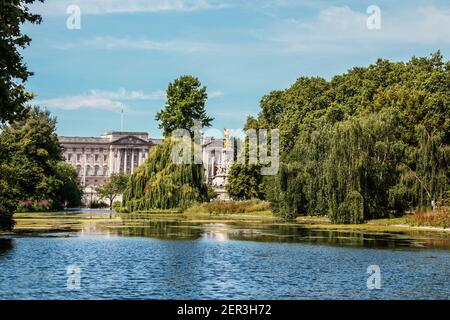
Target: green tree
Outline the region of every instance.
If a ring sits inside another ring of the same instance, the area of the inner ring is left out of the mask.
[[[201,85],[200,81],[195,77],[186,75],[188,76],[181,76],[172,83],[169,84],[166,93],[167,99],[166,104],[164,109],[157,113],[155,119],[160,122],[159,126],[163,131],[165,137],[168,137],[176,129],[185,129],[190,131],[197,121],[203,127],[208,127],[214,119],[206,115],[205,106],[207,96],[206,87]]]
[[[54,192],[56,202],[68,207],[77,207],[81,205],[81,201],[83,194],[83,189],[78,178],[76,170],[72,165],[67,163],[63,161],[56,162],[55,173],[55,180],[60,181],[56,185],[59,187]]]
[[[404,177],[403,181],[408,187],[411,193],[420,207],[431,207],[438,204],[443,204],[446,194],[450,189],[449,183],[450,175],[449,167],[450,161],[450,147],[444,143],[444,133],[434,131],[429,133],[423,125],[418,128],[419,143],[418,147],[412,149],[413,166],[403,165],[404,171]]]
[[[101,199],[102,198],[109,200],[109,205],[111,211],[113,208],[113,204],[114,200],[118,195],[123,194],[127,186],[128,181],[130,176],[120,173],[112,174],[106,183],[101,187],[97,188],[97,193]]]
[[[18,191],[18,201],[28,200],[26,202],[38,203],[43,202],[48,209],[55,210],[61,209],[66,204],[78,203],[81,196],[81,188],[76,178],[75,169],[69,167],[63,162],[62,151],[56,133],[56,119],[47,112],[36,107],[29,110],[28,116],[24,119],[16,121],[8,126],[3,126],[0,136],[0,162],[13,170],[14,174],[14,186]]]
[[[202,164],[176,164],[172,162],[172,152],[176,142],[167,137],[163,143],[153,148],[144,164],[135,170],[131,176],[124,195],[123,202],[130,212],[137,211],[147,211],[153,209],[184,209],[196,202],[202,202],[209,201],[210,197],[214,197],[205,182],[204,168]]]
[[[19,192],[16,187],[14,179],[14,171],[10,167],[3,163],[0,163],[0,231],[11,231],[14,225],[13,214],[18,204],[18,196]]]
[[[335,76],[329,81],[319,78],[300,77],[295,84],[283,91],[274,91],[261,100],[261,111],[256,119],[249,119],[248,124],[252,127],[279,128],[281,135],[281,162],[279,174],[266,181],[266,194],[275,214],[287,217],[294,217],[300,214],[328,214],[335,223],[356,223],[365,219],[403,213],[418,206],[443,203],[450,189],[448,165],[449,161],[450,117],[450,61],[444,61],[439,51],[428,57],[413,57],[407,62],[392,62],[380,59],[370,66],[350,69],[347,73]]]
[[[21,26],[27,22],[40,24],[41,17],[29,11],[28,5],[34,2],[34,0],[10,0],[0,2],[0,99],[0,123],[11,122],[15,120],[23,118],[26,112],[25,103],[32,98],[32,94],[25,91],[24,85],[31,73],[24,62],[20,51],[29,45],[31,41],[30,37],[22,33]]]
[[[228,182],[225,187],[230,197],[236,200],[260,199],[264,199],[264,192],[263,179],[261,173],[261,166],[257,164],[244,164],[234,163],[231,168],[230,173],[228,177]]]
[[[346,195],[345,199],[339,206],[336,212],[332,212],[332,220],[336,223],[350,224],[348,223],[356,224],[364,222],[364,200],[361,194],[357,191],[351,191]]]
[[[25,119],[19,120],[9,126],[5,126],[0,136],[0,145],[3,152],[1,160],[9,163],[17,171],[15,173],[23,198],[30,198],[38,194],[44,195],[49,186],[50,181],[46,178],[54,176],[54,167],[57,162],[62,160],[62,151],[60,147],[56,133],[56,119],[50,115],[49,111],[43,111],[37,108],[33,108]]]

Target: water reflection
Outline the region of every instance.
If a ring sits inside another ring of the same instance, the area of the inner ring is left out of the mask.
[[[446,249],[450,248],[450,239],[446,237],[432,236],[419,232],[378,232],[346,231],[308,228],[297,224],[281,223],[264,223],[234,222],[215,223],[193,222],[179,218],[170,220],[131,215],[123,217],[120,222],[104,225],[91,222],[84,225],[81,234],[90,234],[94,233],[113,236],[128,236],[147,237],[166,240],[191,240],[204,239],[214,241],[227,241],[232,240],[266,242],[293,243],[307,243],[324,245],[390,249],[401,248],[441,248]]]
[[[1,239],[0,237],[0,255],[1,255],[13,249],[13,240],[11,239]]]

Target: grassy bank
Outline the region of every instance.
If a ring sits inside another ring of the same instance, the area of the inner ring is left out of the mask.
[[[66,212],[36,213],[29,212],[31,213],[18,213],[14,214],[14,219],[16,223],[14,230],[14,233],[19,234],[54,232],[73,232],[80,231],[84,224],[94,222],[106,222],[116,220],[116,221],[121,219],[115,215],[111,220],[108,214],[90,213],[70,213]]]
[[[111,220],[108,214],[92,213],[19,213],[15,214],[16,226],[14,230],[15,234],[27,234],[51,232],[76,232],[82,230],[85,226],[101,225],[105,227],[114,226],[122,223],[124,219],[138,221],[153,220],[170,221],[181,220],[196,223],[223,223],[252,224],[267,223],[276,225],[280,224],[316,229],[379,232],[403,232],[411,230],[421,230],[446,234],[446,237],[450,235],[450,229],[421,226],[408,225],[408,217],[372,220],[362,224],[354,224],[344,225],[332,224],[327,217],[309,216],[301,216],[294,220],[287,221],[274,216],[268,211],[260,211],[256,212],[222,214],[216,214],[201,212],[169,213],[165,212],[122,214],[114,214]]]
[[[186,210],[153,210],[146,212],[120,213],[114,214],[111,219],[109,214],[99,213],[76,213],[72,212],[46,213],[18,213],[13,216],[16,222],[14,233],[19,234],[53,232],[74,232],[79,231],[90,224],[106,227],[116,226],[126,221],[170,221],[181,220],[194,223],[222,223],[251,224],[265,223],[289,225],[315,229],[363,231],[378,232],[401,232],[411,230],[423,230],[446,233],[450,236],[450,213],[447,207],[433,212],[421,212],[397,218],[370,220],[362,224],[333,224],[327,216],[300,216],[293,220],[285,220],[272,214],[268,202],[256,200],[249,201],[218,201],[196,204]]]
[[[202,203],[196,204],[191,207],[184,212],[188,213],[198,213],[221,214],[272,214],[270,210],[270,205],[267,201],[250,200],[245,201],[215,201],[207,203]]]

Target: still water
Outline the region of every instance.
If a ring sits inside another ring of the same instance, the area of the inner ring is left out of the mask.
[[[450,299],[450,245],[448,237],[436,237],[422,234],[390,233],[369,233],[305,229],[300,226],[282,223],[198,222],[135,219],[131,217],[107,228],[95,223],[86,223],[81,232],[73,233],[43,234],[37,236],[0,239],[0,299]],[[367,268],[371,265],[379,265],[381,272],[381,289],[369,290],[367,286]],[[79,273],[67,273],[68,269]]]

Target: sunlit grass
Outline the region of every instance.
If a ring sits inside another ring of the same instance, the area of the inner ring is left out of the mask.
[[[269,223],[273,225],[289,225],[295,227],[334,230],[350,231],[391,232],[402,232],[414,229],[420,229],[419,224],[410,226],[410,216],[406,216],[398,218],[394,218],[371,220],[364,224],[344,225],[332,224],[326,216],[303,216],[299,217],[294,220],[284,220],[273,215],[269,210],[252,212],[225,214],[216,214],[201,212],[170,213],[166,212],[119,214],[114,214],[111,219],[109,214],[99,213],[69,213],[65,212],[47,213],[18,213],[14,215],[16,225],[14,230],[18,233],[49,232],[67,231],[72,232],[80,231],[86,223],[94,223],[106,228],[116,228],[122,225],[127,226],[138,226],[148,221],[183,221],[195,224],[210,223],[216,223],[231,224],[235,223],[252,225]],[[449,234],[450,229],[434,228],[433,232],[439,231]]]

